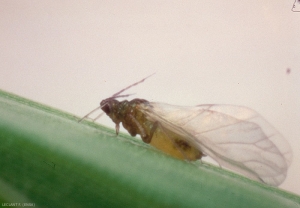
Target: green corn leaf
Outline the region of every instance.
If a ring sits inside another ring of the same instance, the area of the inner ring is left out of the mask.
[[[212,165],[200,162],[192,163],[178,160],[168,156],[148,146],[138,139],[122,134],[116,136],[113,130],[88,121],[78,122],[78,117],[37,103],[0,90],[0,203],[4,206],[13,205],[10,203],[21,203],[20,206],[53,207],[207,207],[239,207],[281,207],[300,207],[300,197],[277,188],[256,182]]]

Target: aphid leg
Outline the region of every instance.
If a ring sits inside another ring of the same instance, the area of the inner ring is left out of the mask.
[[[158,126],[158,122],[157,121],[155,122],[154,123],[150,131],[150,135],[145,135],[147,136],[143,137],[142,138],[145,143],[150,143],[152,139],[153,135],[156,130]]]
[[[120,126],[119,123],[116,123],[116,128],[115,126],[116,134],[117,136],[119,133]]]
[[[145,129],[140,123],[133,115],[129,114],[128,116],[130,117],[132,122],[134,122],[136,126],[139,130],[139,135],[140,133],[141,137],[146,144],[149,139],[149,143],[151,141],[151,137],[149,138],[146,133]],[[132,131],[128,130],[129,133],[133,136],[134,136],[138,133],[136,131]]]
[[[99,106],[87,114],[78,121],[79,124],[83,119],[88,118],[88,116],[92,114],[94,112],[101,108],[101,106]]]
[[[93,119],[93,123],[94,122],[101,117],[104,113],[99,114],[96,118]]]

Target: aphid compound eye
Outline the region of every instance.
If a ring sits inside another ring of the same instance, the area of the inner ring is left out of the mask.
[[[109,115],[111,111],[110,106],[107,102],[106,105],[105,103],[103,107],[100,108],[108,115]]]

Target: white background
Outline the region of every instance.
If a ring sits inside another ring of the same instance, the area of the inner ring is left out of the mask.
[[[110,96],[121,89],[155,72],[157,73],[146,82],[128,91],[137,93],[136,96],[144,99],[178,105],[191,105],[212,103],[244,105],[254,109],[260,113],[284,135],[293,149],[294,158],[286,180],[280,187],[300,195],[300,153],[300,60],[300,14],[291,11],[294,0],[278,1],[161,1],[85,1],[71,0],[67,1],[1,0],[0,5],[0,88],[19,95],[77,115],[82,116],[97,106],[101,100]],[[98,122],[113,127],[113,123],[107,118],[102,117]]]

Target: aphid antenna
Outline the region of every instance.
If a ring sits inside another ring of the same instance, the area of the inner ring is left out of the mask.
[[[92,120],[93,122],[100,118],[104,113],[102,111],[102,113],[97,116],[97,117]]]
[[[136,93],[131,94],[121,95],[120,94],[125,91],[132,87],[137,85],[143,82],[148,78],[155,74],[155,73],[152,74],[135,83],[131,85],[130,85],[127,87],[114,94],[110,97],[105,99],[106,100],[110,100],[122,97],[127,97],[132,95]],[[90,117],[88,116],[90,115],[99,109],[100,109],[106,105],[108,103],[105,103],[105,104],[101,106],[101,105],[91,111],[79,120],[78,123],[79,123],[86,118]],[[99,118],[104,114],[102,113],[100,114],[95,118],[91,120],[93,121],[93,122]]]
[[[136,93],[131,93],[133,94],[119,95],[113,96],[106,99],[107,100],[114,99],[122,97],[128,97],[135,94]]]
[[[150,75],[135,83],[131,85],[130,85],[127,87],[112,95],[111,97],[115,97],[119,95],[123,92],[134,86],[135,86],[143,82],[148,78],[155,74],[156,73],[154,73]]]
[[[99,109],[102,109],[100,108],[104,106],[98,106],[98,107],[94,109],[87,114],[78,121],[78,123],[79,123],[86,118],[90,117],[88,116],[90,115]],[[93,119],[93,121],[94,121],[94,120]]]

